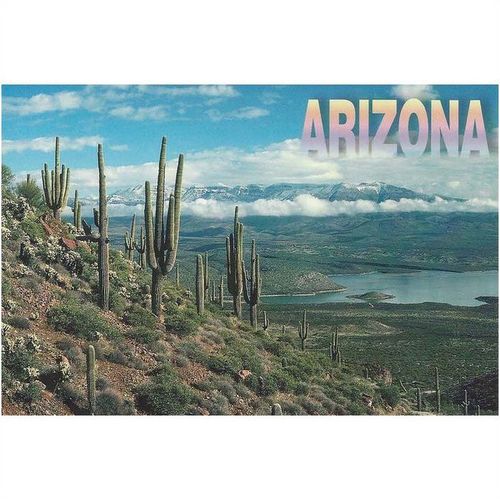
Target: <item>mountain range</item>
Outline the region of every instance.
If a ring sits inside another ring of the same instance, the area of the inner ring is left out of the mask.
[[[381,182],[353,184],[348,183],[326,184],[312,184],[302,183],[298,184],[284,183],[274,184],[267,186],[255,184],[231,187],[223,185],[211,186],[195,186],[187,187],[183,192],[183,201],[190,202],[200,199],[212,200],[235,203],[253,202],[260,199],[269,200],[293,200],[300,195],[309,194],[319,199],[331,201],[349,201],[366,200],[381,203],[388,200],[398,201],[402,199],[417,199],[429,202],[435,201],[438,197],[442,199],[462,201],[456,198],[432,194],[421,193],[410,189]],[[108,203],[132,206],[144,203],[144,184],[119,190],[109,196]],[[95,204],[95,197],[81,199],[83,205]]]

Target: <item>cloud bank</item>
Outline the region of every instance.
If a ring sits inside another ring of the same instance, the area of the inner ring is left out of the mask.
[[[54,137],[38,137],[38,138],[27,140],[2,140],[2,147],[3,153],[17,152],[18,153],[29,150],[34,151],[40,151],[46,153],[53,153],[54,149],[55,141]],[[79,151],[86,147],[96,148],[97,144],[103,142],[103,138],[100,136],[84,136],[74,138],[64,137],[60,137],[60,143],[61,149],[66,150]]]
[[[395,201],[390,200],[380,203],[365,200],[351,201],[330,201],[318,199],[311,195],[305,194],[299,196],[293,200],[267,200],[261,199],[254,202],[238,204],[240,216],[290,216],[331,217],[335,216],[380,213],[415,212],[435,212],[439,213],[460,212],[494,212],[498,210],[498,201],[491,199],[471,199],[463,202],[455,201],[449,201],[439,198],[432,202],[427,202],[422,200],[406,199]],[[196,216],[201,218],[225,220],[234,217],[234,203],[211,200],[199,199],[192,202],[183,203],[183,214]],[[109,204],[108,211],[110,216],[128,216],[134,214],[142,216],[144,212],[144,205]],[[83,215],[87,217],[92,214],[92,206],[83,206]],[[70,214],[70,208],[66,212]]]

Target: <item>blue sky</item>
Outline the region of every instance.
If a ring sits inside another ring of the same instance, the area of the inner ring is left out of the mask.
[[[432,160],[426,157],[416,160],[403,158],[387,159],[330,159],[315,161],[304,157],[299,148],[307,100],[315,97],[325,102],[332,97],[350,100],[419,97],[426,103],[430,98],[469,100],[481,99],[487,132],[493,135],[498,133],[498,94],[496,86],[230,86],[10,86],[2,86],[3,161],[21,176],[28,172],[37,172],[45,161],[53,165],[52,139],[57,135],[63,138],[62,158],[64,163],[72,168],[73,178],[82,185],[82,191],[95,189],[96,142],[104,142],[106,162],[110,169],[109,181],[111,190],[143,182],[145,178],[154,178],[154,165],[157,160],[161,135],[167,135],[169,142],[168,158],[173,159],[182,151],[186,156],[186,184],[232,184],[287,182],[357,182],[381,180],[423,190],[463,196],[481,190],[481,196],[496,196],[496,187],[487,186],[496,182],[496,155],[490,160]],[[476,179],[468,184],[467,177],[473,165]],[[465,106],[461,106],[461,124],[465,119]]]

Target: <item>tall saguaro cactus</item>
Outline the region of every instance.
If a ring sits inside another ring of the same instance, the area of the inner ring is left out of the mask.
[[[152,284],[151,288],[152,302],[152,311],[156,316],[161,317],[161,286],[162,278],[170,272],[175,264],[179,240],[180,227],[181,197],[183,166],[183,154],[179,155],[174,191],[170,196],[166,217],[164,212],[165,200],[166,137],[163,137],[161,147],[158,171],[155,214],[154,220],[153,218],[150,181],[145,182],[146,199],[145,206],[146,246],[146,252],[147,262],[152,271]]]
[[[74,201],[72,210],[73,214],[73,223],[78,233],[81,229],[81,204],[78,198],[78,190],[75,190]]]
[[[203,258],[204,274],[203,272],[204,278],[204,283],[203,281],[204,289],[204,297],[205,301],[209,300],[210,283],[209,270],[209,257],[208,252],[205,252]]]
[[[441,395],[440,386],[439,371],[437,367],[435,367],[435,384],[436,404],[436,412],[438,415],[441,411]]]
[[[70,170],[63,165],[61,170],[60,156],[59,137],[56,137],[55,144],[55,163],[54,170],[49,172],[46,162],[42,171],[42,182],[45,202],[47,206],[52,212],[55,219],[60,221],[61,217],[61,210],[66,206],[69,190]]]
[[[196,299],[197,311],[200,316],[204,313],[205,289],[204,284],[205,280],[204,276],[205,270],[205,264],[202,255],[197,255],[196,278]]]
[[[146,238],[144,234],[143,226],[141,224],[139,240],[135,245],[135,250],[138,252],[139,256],[139,262],[141,269],[145,269],[146,267]]]
[[[135,232],[136,222],[136,216],[134,213],[131,220],[130,235],[127,230],[124,236],[124,242],[125,250],[128,260],[133,260],[133,252],[136,246]]]
[[[307,321],[307,312],[305,309],[303,312],[303,318],[301,322],[299,322],[299,326],[298,330],[300,341],[301,339],[301,350],[304,351],[305,349],[305,340],[307,339],[309,331],[309,324]]]
[[[339,362],[340,351],[338,337],[338,329],[336,326],[335,331],[335,332],[331,334],[331,340],[329,348],[330,356],[331,360]]]
[[[87,382],[87,389],[89,409],[89,413],[94,416],[96,409],[96,377],[95,354],[95,350],[93,346],[89,344],[87,351],[87,364],[86,368]]]
[[[247,279],[246,272],[244,264],[242,264],[244,297],[246,302],[249,306],[250,312],[250,321],[252,326],[257,329],[258,306],[260,299],[261,289],[262,285],[260,267],[260,258],[256,251],[256,245],[255,240],[252,240],[251,253],[251,272],[250,279]]]
[[[221,309],[223,309],[224,305],[224,278],[225,277],[221,276],[219,286],[219,293],[218,298]]]
[[[236,317],[241,319],[241,300],[243,289],[243,225],[239,222],[238,215],[238,205],[235,209],[233,233],[226,237],[226,256],[227,278],[228,291],[233,296],[233,311]]]
[[[82,225],[85,234],[77,236],[78,240],[93,242],[98,244],[98,260],[99,288],[98,305],[105,311],[109,310],[109,249],[108,226],[109,222],[107,212],[106,179],[102,144],[98,144],[98,159],[99,181],[99,210],[94,209],[94,222],[100,233],[92,233],[91,226],[82,218]]]

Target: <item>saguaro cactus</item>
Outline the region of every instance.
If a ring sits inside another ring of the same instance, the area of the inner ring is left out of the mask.
[[[299,337],[301,341],[301,350],[304,351],[305,349],[305,340],[307,339],[309,331],[309,324],[307,321],[307,313],[305,309],[303,312],[303,320],[299,323],[298,334],[299,332]]]
[[[263,311],[263,329],[264,331],[268,329],[270,324],[269,319],[268,319],[266,311]]]
[[[96,409],[96,377],[95,354],[95,350],[93,346],[89,344],[87,351],[87,391],[88,397],[89,413],[94,416]]]
[[[441,393],[440,388],[439,371],[437,367],[435,367],[435,384],[436,404],[436,413],[440,414],[441,410]]]
[[[161,147],[158,171],[155,216],[153,221],[150,182],[145,182],[146,199],[145,206],[146,246],[146,252],[147,262],[152,271],[152,284],[151,288],[152,300],[152,311],[156,316],[161,317],[161,286],[162,278],[170,272],[175,264],[179,240],[180,226],[182,178],[183,170],[183,154],[179,155],[174,191],[170,196],[166,217],[164,212],[166,153],[166,137],[163,137]]]
[[[72,210],[73,214],[73,223],[78,233],[81,229],[81,204],[79,200],[78,199],[78,192],[79,191],[75,190],[74,201]]]
[[[209,301],[210,282],[209,269],[209,257],[208,252],[205,252],[203,256],[204,276],[204,280],[203,284],[204,288],[204,297],[205,301]]]
[[[417,409],[419,412],[422,411],[423,406],[422,405],[422,393],[420,388],[418,388],[416,389],[417,395]]]
[[[109,222],[107,212],[106,179],[102,145],[98,144],[98,151],[99,187],[99,210],[94,209],[94,223],[99,230],[98,234],[92,232],[91,226],[82,218],[82,225],[85,234],[75,237],[79,240],[98,243],[98,256],[99,290],[98,303],[102,310],[109,310],[109,249],[108,226]]]
[[[141,224],[139,242],[135,242],[135,250],[138,252],[139,256],[139,262],[141,269],[145,269],[146,267],[146,238],[144,234],[143,227]]]
[[[332,332],[331,337],[331,343],[330,341],[329,351],[330,357],[332,361],[339,361],[339,353],[340,353],[338,337],[338,328],[336,327],[334,332]]]
[[[60,221],[61,215],[61,210],[66,206],[69,190],[70,170],[63,165],[61,170],[60,158],[59,137],[56,137],[55,144],[55,163],[54,170],[49,172],[46,162],[42,171],[42,182],[45,202],[47,206],[52,212],[55,219]]]
[[[239,222],[238,215],[238,208],[236,205],[234,219],[234,228],[232,233],[226,239],[227,283],[229,292],[233,298],[233,311],[237,318],[241,319],[241,298],[243,290],[243,225]]]
[[[133,260],[133,252],[136,246],[135,232],[136,220],[136,216],[134,213],[131,220],[130,235],[127,230],[124,236],[124,242],[125,250],[128,260]]]
[[[261,288],[260,257],[256,253],[256,247],[255,240],[252,240],[251,255],[251,274],[250,279],[247,278],[244,263],[242,263],[244,297],[247,304],[249,304],[250,312],[250,320],[251,324],[255,329],[257,328],[258,306],[260,299]]]
[[[219,286],[219,293],[218,297],[219,301],[219,304],[221,308],[222,310],[224,306],[224,278],[225,277],[221,276]]]
[[[464,411],[464,415],[468,416],[468,411],[470,403],[468,399],[468,394],[466,388],[464,391],[464,399],[462,403],[462,404]]]
[[[211,285],[210,290],[211,288],[210,295],[210,301],[213,303],[215,303],[217,299],[216,288],[216,284],[214,279],[212,282],[211,280]]]
[[[204,275],[205,267],[202,255],[197,255],[196,278],[196,299],[197,311],[201,316],[204,312],[204,302],[205,296],[204,279]]]

